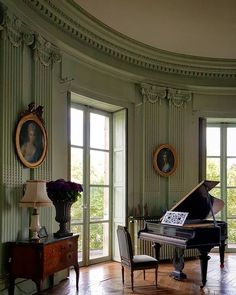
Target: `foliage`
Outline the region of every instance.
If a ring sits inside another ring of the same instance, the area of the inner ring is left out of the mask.
[[[92,224],[90,228],[90,250],[94,250],[103,249],[103,235],[104,237],[103,228],[103,224]]]
[[[47,182],[47,192],[50,199],[54,202],[58,201],[71,202],[76,202],[81,195],[81,192],[83,192],[83,188],[82,188],[81,184],[70,181],[66,181],[63,179],[57,179],[59,180]]]
[[[220,179],[220,169],[219,164],[214,158],[212,159],[213,158],[208,158],[207,161],[207,179],[212,180],[214,180],[219,181]]]
[[[226,199],[226,204],[227,206],[223,209],[227,211],[223,214],[226,216],[226,221],[228,224],[228,242],[229,244],[234,243],[236,243],[236,209],[236,199],[235,195],[236,191],[236,165],[231,165],[227,170],[227,187],[226,196],[225,201]],[[219,162],[218,162],[213,158],[208,158],[207,161],[207,179],[216,180],[220,180],[220,171]],[[220,186],[219,191],[221,191],[217,194],[212,194],[213,190],[212,189],[211,194],[218,197],[222,195],[222,191]],[[215,192],[217,188],[213,191]]]
[[[90,220],[96,220],[103,219],[104,215],[104,187],[92,186],[90,192]],[[100,249],[104,248],[103,247],[103,228],[102,224],[90,225],[90,250]],[[78,223],[83,222],[83,199],[79,199],[72,205],[71,216],[74,224]],[[82,164],[74,155],[71,168],[71,173],[73,180],[82,179]],[[91,177],[93,180],[96,179],[95,183],[102,183],[102,176],[96,174],[95,170],[92,166],[91,171]],[[77,231],[82,234],[81,229],[77,228]],[[76,225],[73,225],[73,229],[76,231]]]
[[[104,211],[104,188],[100,187],[96,187],[96,188],[93,187],[91,192],[92,204],[90,210],[90,219],[96,220],[103,219]],[[103,225],[101,224],[91,224],[90,227],[90,249],[93,250],[97,249],[102,249],[103,247]],[[73,204],[72,209],[72,220],[74,220],[74,222],[81,222],[83,221],[82,216],[82,200],[78,198],[78,201]],[[76,228],[74,224],[73,226],[74,230]]]

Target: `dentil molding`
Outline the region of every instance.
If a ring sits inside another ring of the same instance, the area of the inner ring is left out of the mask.
[[[0,0],[11,4],[11,9],[18,11],[33,24],[35,23],[35,28],[42,28],[47,31],[47,35],[52,37],[52,42],[59,40],[60,50],[66,50],[75,54],[79,54],[81,49],[81,55],[89,60],[93,59],[95,63],[106,64],[118,70],[121,70],[134,75],[140,75],[142,78],[151,79],[161,78],[162,82],[170,81],[174,84],[179,83],[183,86],[187,84],[193,86],[199,87],[203,86],[221,88],[235,88],[236,74],[236,60],[197,57],[173,53],[158,49],[132,40],[127,37],[116,32],[98,21],[86,12],[73,0]],[[20,44],[20,40],[16,39],[12,39],[8,31],[8,37],[15,45]],[[48,58],[44,59],[41,55],[40,61],[46,64],[48,63]],[[58,58],[51,57],[51,61],[58,60]],[[32,34],[40,35],[44,31]],[[54,40],[55,29],[57,33]],[[32,14],[28,13],[31,8]]]
[[[236,60],[206,58],[196,57],[172,53],[154,48],[137,42],[117,33],[101,23],[87,13],[77,4],[73,0],[61,1],[59,6],[57,0],[18,0],[18,2],[23,2],[33,10],[45,20],[62,32],[76,41],[86,45],[91,48],[101,52],[101,53],[130,65],[150,71],[160,73],[167,74],[171,76],[191,78],[191,83],[195,84],[203,83],[203,80],[209,80],[215,86],[218,80],[222,80],[218,86],[224,86],[224,84],[235,83],[236,73]]]

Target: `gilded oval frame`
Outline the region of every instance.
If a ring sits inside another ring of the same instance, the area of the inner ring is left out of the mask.
[[[162,176],[167,177],[173,174],[176,170],[178,161],[177,160],[177,154],[175,149],[169,144],[161,144],[161,145],[157,147],[153,154],[153,158],[152,160],[153,166],[156,172]]]
[[[30,113],[22,116],[18,122],[16,129],[15,140],[16,152],[20,160],[25,167],[31,168],[35,168],[42,164],[46,156],[48,147],[47,138],[47,134],[46,130],[42,121],[37,114]],[[26,155],[24,145],[27,144],[29,128],[35,131],[35,151],[30,158]]]

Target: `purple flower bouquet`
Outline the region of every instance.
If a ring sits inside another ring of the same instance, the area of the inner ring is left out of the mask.
[[[57,179],[59,180],[47,182],[47,192],[50,199],[54,202],[60,201],[67,202],[76,202],[78,199],[78,197],[81,197],[81,192],[83,192],[83,190],[82,185],[71,181],[66,181],[63,179]]]

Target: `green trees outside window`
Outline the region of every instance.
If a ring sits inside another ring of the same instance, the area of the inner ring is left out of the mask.
[[[77,202],[73,204],[71,211],[71,231],[80,234],[79,245],[79,258],[82,264],[89,264],[91,260],[98,259],[104,259],[109,256],[110,244],[110,216],[109,212],[110,208],[110,181],[111,169],[110,160],[111,156],[110,137],[110,125],[111,117],[109,113],[94,109],[87,106],[75,105],[71,110],[71,143],[70,164],[71,180],[82,184],[84,190],[81,198]]]
[[[220,124],[208,124],[207,131],[207,148],[206,171],[206,178],[210,180],[215,180],[220,181],[219,185],[210,192],[214,197],[221,198],[225,203],[225,206],[223,210],[216,215],[217,219],[225,220],[228,224],[228,247],[236,248],[236,125],[222,123]]]

